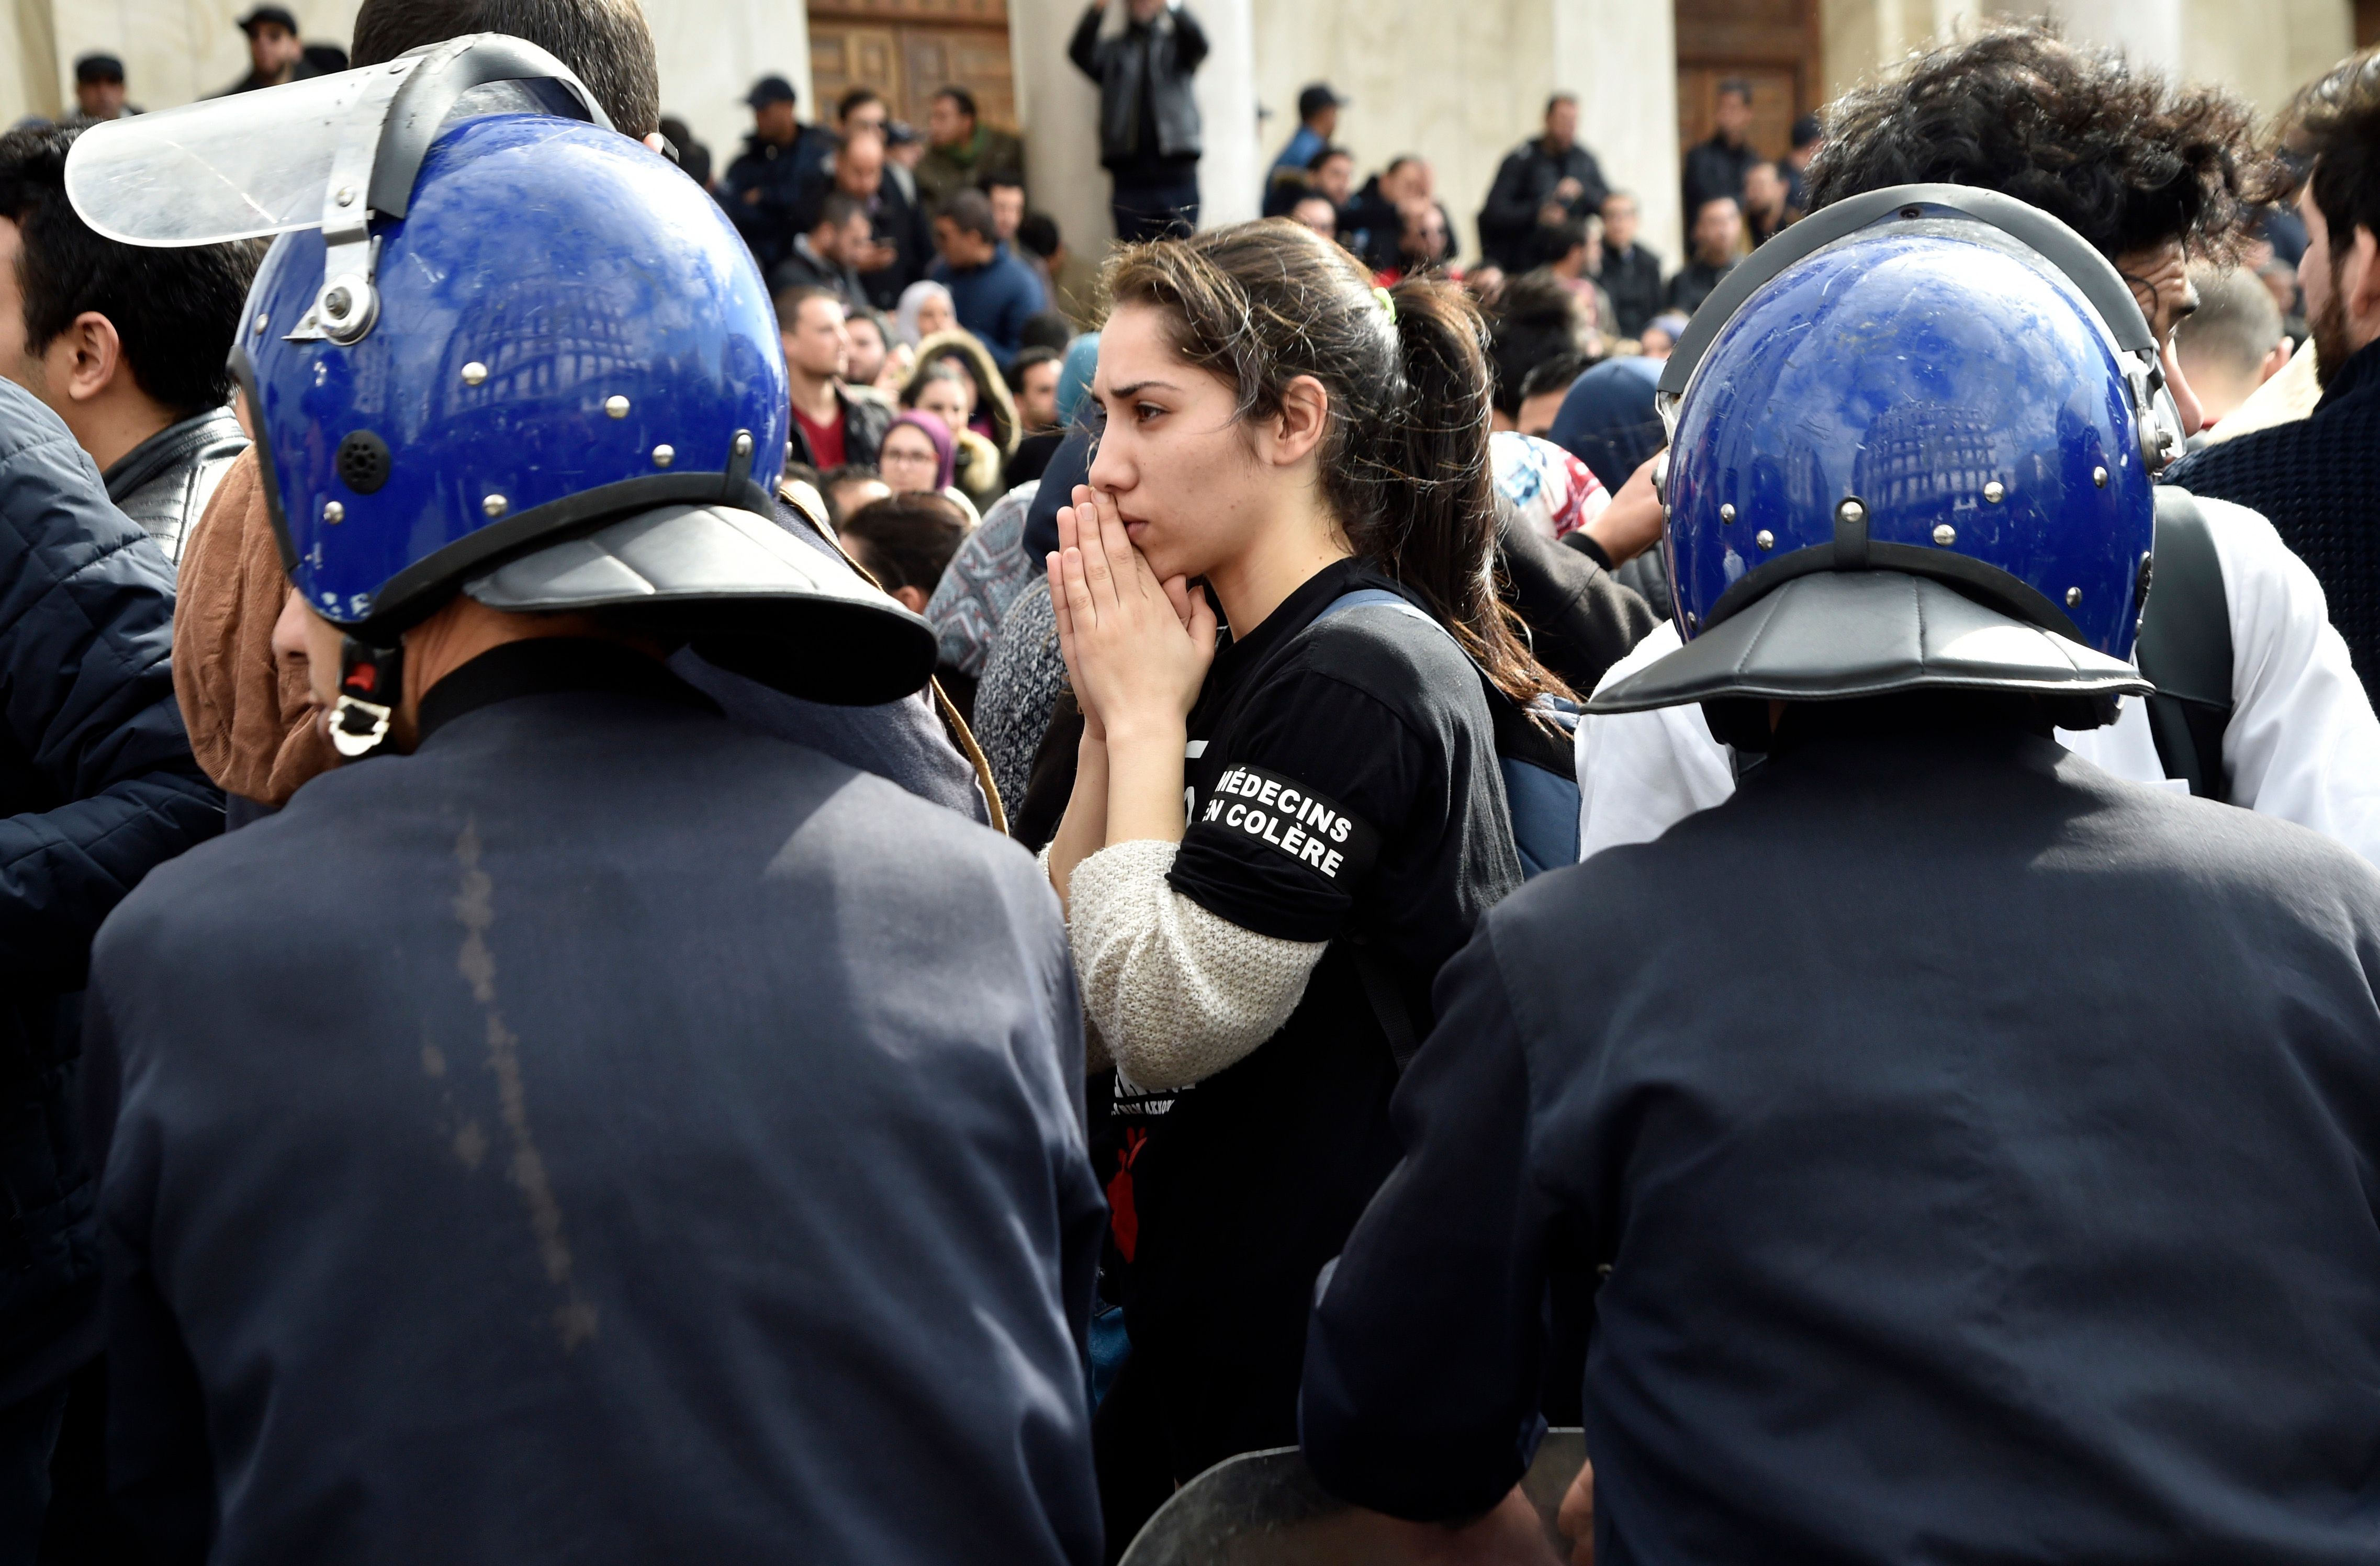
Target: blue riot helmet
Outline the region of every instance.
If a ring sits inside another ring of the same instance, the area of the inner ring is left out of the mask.
[[[1767,701],[1837,699],[1930,689],[2011,693],[2047,701],[2058,726],[2082,729],[2112,722],[2118,698],[2151,689],[2130,662],[2152,562],[2155,472],[2180,445],[2161,395],[2156,346],[2133,297],[2113,267],[2057,219],[2000,194],[1961,187],[1910,186],[1871,192],[1813,213],[1741,262],[1701,310],[1665,370],[1657,399],[1672,434],[1661,487],[1669,516],[1663,544],[1683,648],[1598,694],[1589,710],[1611,712],[1704,701],[1722,739],[1761,747]]]
[[[79,140],[67,166],[69,197],[95,229],[132,243],[199,243],[277,234],[254,283],[233,360],[256,424],[266,495],[292,581],[309,605],[349,634],[349,667],[334,734],[347,755],[370,752],[395,708],[399,635],[461,592],[508,612],[602,611],[731,668],[817,700],[879,703],[920,689],[932,671],[934,637],[923,621],[773,519],[791,415],[781,343],[766,287],[743,241],[710,198],[658,155],[611,128],[583,86],[552,56],[515,38],[478,34],[380,66],[95,127]]]

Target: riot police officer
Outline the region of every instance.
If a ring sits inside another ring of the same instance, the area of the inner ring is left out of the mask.
[[[1302,1442],[1318,1475],[1338,1494],[1408,1519],[1494,1525],[1536,1439],[1548,1271],[1600,1276],[1582,1382],[1599,1560],[2343,1560],[2367,1548],[2380,1401],[2380,1267],[2367,1173],[2380,1159],[2380,875],[2309,829],[2119,779],[2057,745],[2053,730],[2102,726],[2144,683],[2129,661],[2150,564],[2153,504],[2141,433],[2154,415],[2155,343],[2118,273],[2056,220],[1990,191],[1913,185],[1816,212],[1751,261],[1767,274],[1703,350],[1678,408],[1665,496],[1684,646],[1599,693],[1604,710],[1698,704],[1722,740],[1767,758],[1727,799],[1661,835],[1538,879],[1495,909],[1439,982],[1439,1023],[1397,1094],[1404,1161],[1356,1227],[1318,1301],[1304,1367]]]
[[[480,35],[351,75],[331,116],[272,92],[142,119],[152,142],[104,141],[69,188],[119,230],[168,220],[136,195],[186,158],[223,176],[168,215],[186,229],[284,220],[249,302],[238,353],[297,603],[286,628],[348,765],[314,782],[281,814],[157,875],[103,932],[92,977],[93,1126],[103,1144],[115,1483],[154,1543],[188,1559],[273,1560],[1097,1560],[1100,1537],[1079,1356],[1103,1210],[1083,1151],[1079,1016],[1055,900],[1022,850],[880,779],[735,724],[662,662],[679,646],[812,699],[883,702],[923,686],[936,651],[925,623],[782,530],[768,514],[788,433],[783,364],[762,279],[732,228],[697,187],[604,120],[564,67],[519,41]]]

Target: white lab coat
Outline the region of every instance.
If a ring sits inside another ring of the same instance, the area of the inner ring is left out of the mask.
[[[2380,866],[2380,725],[2328,614],[2321,587],[2259,512],[2203,495],[2197,498],[2217,553],[2231,620],[2234,710],[2223,745],[2232,803],[2320,831]],[[1733,752],[1713,738],[1698,704],[1649,711],[1585,717],[1577,734],[1582,857],[1614,845],[1650,841],[1683,817],[1723,802],[1734,791]],[[2184,787],[2165,776],[2142,701],[2126,698],[2115,724],[2093,731],[2058,731],[2067,748],[2119,776],[2159,786]],[[1607,673],[1597,689],[1610,686],[1681,645],[1675,627],[1666,622]]]

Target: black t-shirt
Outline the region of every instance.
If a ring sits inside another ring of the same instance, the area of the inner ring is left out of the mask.
[[[1111,1159],[1129,1163],[1111,1184],[1123,1298],[1135,1347],[1172,1363],[1175,1385],[1196,1387],[1200,1412],[1173,1411],[1178,1464],[1197,1467],[1239,1449],[1294,1441],[1294,1394],[1311,1287],[1399,1155],[1386,1113],[1396,1065],[1348,948],[1351,938],[1375,948],[1397,977],[1417,1035],[1429,1026],[1429,984],[1486,909],[1520,884],[1486,689],[1475,667],[1445,632],[1385,605],[1353,608],[1314,626],[1317,614],[1347,592],[1395,584],[1352,559],[1318,572],[1250,634],[1220,650],[1187,724],[1188,827],[1169,880],[1186,898],[1245,929],[1286,940],[1331,942],[1295,1012],[1272,1038],[1233,1066],[1180,1093],[1142,1094],[1119,1074],[1106,1138]]]

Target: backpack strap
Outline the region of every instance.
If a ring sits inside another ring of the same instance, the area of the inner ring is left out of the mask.
[[[2219,560],[2204,513],[2188,491],[2164,485],[2156,488],[2153,577],[2137,638],[2136,662],[2157,691],[2144,699],[2156,748],[2167,776],[2186,781],[2192,795],[2228,801],[2229,782],[2223,759],[2224,737],[2232,715],[2233,646],[2228,602]]]
[[[1350,937],[1344,941],[1374,1015],[1389,1044],[1400,1077],[1408,1066],[1421,1044],[1387,954],[1359,938]],[[1388,589],[1373,588],[1345,593],[1323,608],[1309,625],[1317,625],[1355,608],[1372,606],[1389,608],[1424,623],[1451,641],[1451,636],[1440,623],[1400,595]]]

